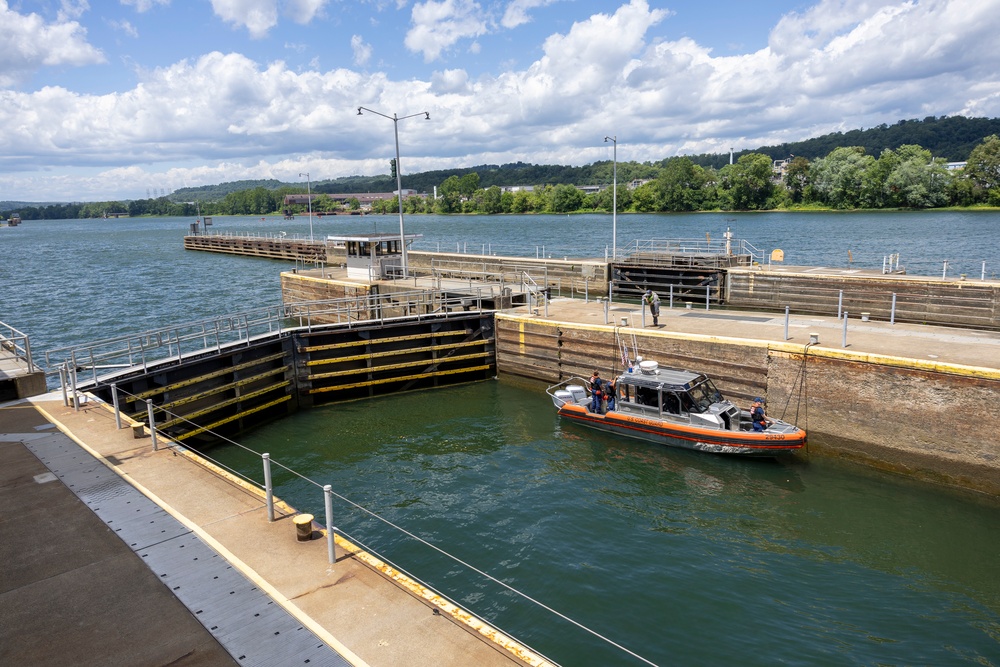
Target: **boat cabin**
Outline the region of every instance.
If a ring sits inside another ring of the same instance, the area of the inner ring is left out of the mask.
[[[326,237],[327,241],[343,245],[346,249],[346,265],[348,279],[371,281],[389,278],[398,273],[402,264],[402,253],[401,238],[399,234],[377,234],[338,236],[331,235]],[[408,245],[414,240],[423,236],[419,234],[406,234],[404,238]]]
[[[625,373],[619,376],[617,383],[617,410],[659,419],[666,418],[706,426],[714,426],[726,429],[739,428],[740,410],[725,399],[707,376],[689,371],[670,369],[659,369],[656,362],[642,361],[637,372]]]

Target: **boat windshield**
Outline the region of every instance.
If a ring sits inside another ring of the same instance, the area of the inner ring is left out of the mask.
[[[692,411],[697,412],[705,412],[713,403],[720,402],[724,400],[721,394],[716,388],[710,379],[707,379],[703,382],[698,384],[691,388],[689,392],[694,404]]]

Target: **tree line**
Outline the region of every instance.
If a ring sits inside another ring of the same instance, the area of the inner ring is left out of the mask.
[[[965,168],[949,170],[944,159],[932,157],[931,151],[915,143],[881,150],[876,156],[862,146],[841,146],[814,160],[801,155],[787,160],[777,173],[771,156],[760,152],[744,153],[733,163],[718,168],[702,166],[690,157],[671,158],[658,163],[618,162],[617,210],[624,212],[676,212],[706,210],[763,210],[796,207],[819,207],[839,209],[924,208],[983,205],[1000,206],[1000,138],[994,133],[971,148]],[[404,212],[452,214],[556,213],[613,210],[612,161],[588,164],[589,180],[602,185],[602,190],[586,194],[577,187],[588,183],[550,183],[512,190],[498,186],[493,170],[487,169],[483,178],[478,170],[453,171],[436,184],[437,197],[413,196],[404,198]],[[228,184],[228,192],[217,201],[175,201],[174,196],[137,200],[45,205],[18,209],[23,220],[109,217],[122,214],[130,216],[269,215],[282,212],[285,194],[304,194],[301,184],[237,189]],[[316,186],[313,212],[328,212],[361,208],[356,198],[342,204]],[[374,213],[393,213],[399,209],[395,195],[372,203]],[[304,213],[307,207],[297,205],[291,213]],[[516,163],[519,170],[533,166]],[[414,189],[407,176],[407,186]]]

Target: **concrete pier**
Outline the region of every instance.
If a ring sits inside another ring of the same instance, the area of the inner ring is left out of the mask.
[[[316,665],[482,665],[489,667],[549,664],[515,641],[486,626],[343,541],[338,544],[336,564],[329,565],[326,540],[298,541],[291,508],[278,505],[277,520],[269,524],[261,494],[175,450],[152,451],[150,438],[134,439],[132,428],[117,429],[113,413],[103,404],[91,400],[76,411],[51,394],[31,400],[0,405],[0,515],[2,568],[0,582],[0,664],[66,664],[67,654],[79,665],[305,664]],[[111,523],[107,525],[70,492],[59,471],[50,471],[30,449],[32,441],[61,436],[71,448],[63,456],[94,458],[87,475],[100,475],[96,505],[134,507],[135,500],[105,485],[120,480],[156,505],[162,520],[173,519],[183,528],[157,542],[186,541],[187,554],[203,548],[201,562],[214,559],[242,575],[251,591],[263,592],[264,608],[280,607],[292,620],[262,627],[233,643],[240,628],[206,620],[207,612],[220,607],[227,621],[247,603],[210,598],[212,576],[201,585],[184,574],[151,570],[145,550],[132,551]],[[181,604],[171,591],[186,587],[195,600]]]

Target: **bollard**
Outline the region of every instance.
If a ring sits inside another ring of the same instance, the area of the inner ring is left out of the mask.
[[[892,301],[890,319],[890,324],[894,326],[896,307],[896,300],[897,296],[896,293],[892,293]]]
[[[838,321],[842,317],[843,297],[843,290],[839,290],[837,317]]]
[[[627,327],[628,325],[628,318],[627,316],[623,316],[622,318],[621,316],[621,326],[623,327]]]
[[[784,340],[789,340],[789,322],[790,306],[786,305],[785,310],[784,335]]]
[[[301,542],[310,541],[312,538],[312,523],[314,519],[313,514],[301,514],[292,518],[296,528],[296,535],[297,541]]]
[[[843,317],[843,328],[842,347],[847,348],[847,334],[848,312],[844,310]]]

